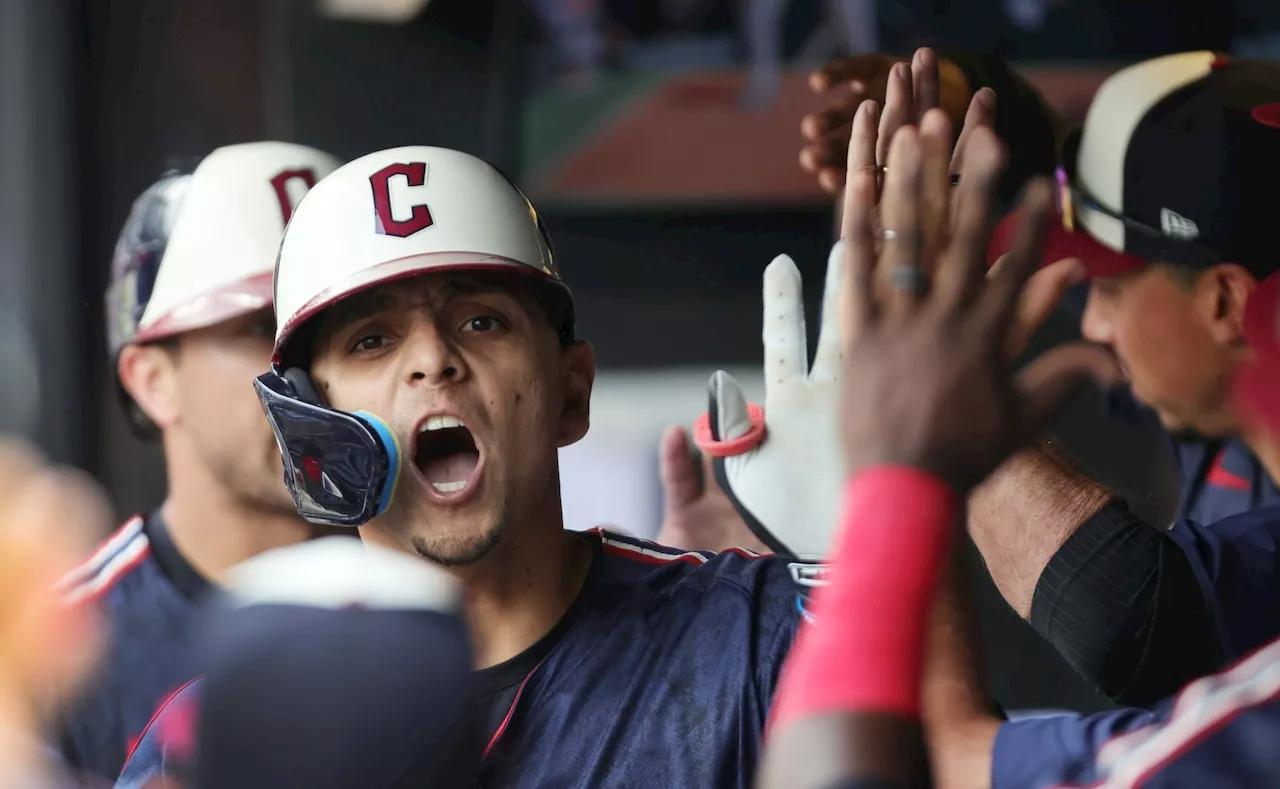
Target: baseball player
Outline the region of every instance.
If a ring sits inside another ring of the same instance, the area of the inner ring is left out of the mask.
[[[263,141],[214,150],[192,172],[173,172],[156,181],[135,203],[117,244],[106,301],[110,349],[124,406],[135,426],[163,442],[169,490],[165,501],[153,511],[131,518],[61,582],[61,591],[68,605],[101,607],[111,629],[103,668],[58,724],[58,745],[69,765],[114,780],[138,736],[161,701],[194,675],[192,634],[195,605],[229,566],[268,548],[296,543],[325,530],[298,519],[279,480],[279,459],[252,392],[252,379],[269,357],[274,325],[270,308],[272,272],[280,235],[304,193],[339,164],[332,156],[300,145]]]
[[[646,785],[669,787],[748,787],[778,671],[800,617],[786,560],[734,552],[712,555],[678,551],[602,531],[565,531],[559,498],[557,449],[580,439],[587,430],[594,365],[592,348],[575,334],[573,305],[538,214],[521,193],[487,163],[453,150],[406,146],[368,155],[341,168],[310,192],[285,233],[276,278],[277,341],[271,371],[258,379],[258,393],[282,448],[286,479],[301,515],[314,522],[358,527],[364,542],[401,551],[450,570],[462,583],[476,662],[472,712],[485,747],[481,785],[591,787]],[[804,357],[802,311],[789,309],[786,333],[800,337],[800,356],[768,342],[767,357],[793,367]],[[798,271],[785,257],[769,267],[766,294],[788,281],[799,304]],[[827,381],[834,382],[838,351],[832,330],[818,352]],[[769,295],[765,311],[782,311],[793,302]],[[143,745],[125,774],[146,770]]]

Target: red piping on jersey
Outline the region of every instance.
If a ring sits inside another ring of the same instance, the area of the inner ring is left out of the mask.
[[[514,716],[514,713],[525,688],[530,680],[541,666],[543,662],[538,662],[521,683],[506,715],[498,728],[487,745],[482,755],[482,759],[487,758],[507,729]]]
[[[1206,478],[1207,483],[1215,486],[1238,491],[1247,492],[1250,488],[1250,484],[1247,479],[1224,468],[1222,464],[1224,452],[1220,451],[1215,458]]]
[[[185,683],[174,691],[159,705],[142,731],[131,741],[125,761],[126,766],[133,757],[137,748],[153,725],[173,700],[188,687],[201,678],[198,676]]]
[[[91,603],[98,600],[109,591],[126,575],[141,564],[151,554],[151,547],[149,543],[137,556],[111,574],[105,584],[94,592],[80,599],[80,603]]]

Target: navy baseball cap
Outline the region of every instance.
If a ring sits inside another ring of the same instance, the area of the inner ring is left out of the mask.
[[[1106,80],[1095,96],[1082,129],[1066,142],[1057,179],[1059,221],[1052,226],[1045,248],[1045,264],[1073,256],[1083,261],[1089,277],[1116,276],[1158,260],[1203,268],[1229,261],[1245,267],[1261,280],[1280,268],[1280,246],[1275,241],[1280,224],[1275,217],[1274,196],[1280,185],[1280,62],[1229,58],[1206,50],[1163,56],[1125,68]],[[992,239],[993,258],[1008,247],[1017,212],[1002,221]]]

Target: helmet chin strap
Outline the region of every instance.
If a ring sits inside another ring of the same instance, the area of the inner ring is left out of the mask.
[[[368,412],[347,413],[326,406],[306,371],[292,367],[280,374],[274,370],[256,378],[254,386],[282,453],[284,480],[300,516],[309,522],[324,525],[356,527],[368,522],[390,506],[399,476],[402,451],[393,431],[384,420]]]

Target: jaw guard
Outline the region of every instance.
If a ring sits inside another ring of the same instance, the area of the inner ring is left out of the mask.
[[[383,420],[367,412],[346,413],[325,406],[304,371],[292,368],[282,374],[272,371],[255,378],[254,387],[277,441],[284,467],[284,481],[300,516],[308,522],[324,525],[359,527],[386,509],[392,499],[399,472],[401,452],[394,434]]]

